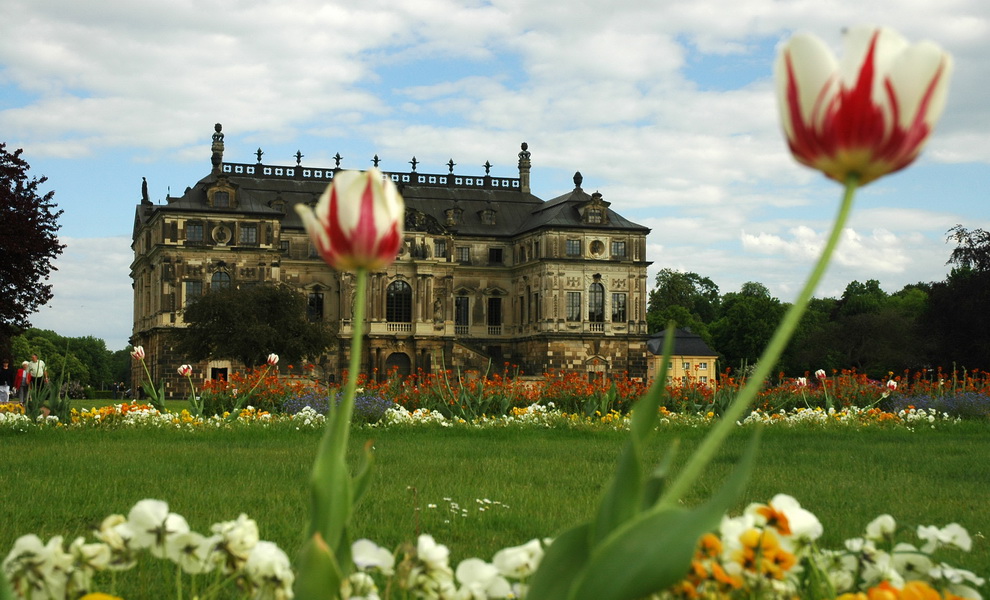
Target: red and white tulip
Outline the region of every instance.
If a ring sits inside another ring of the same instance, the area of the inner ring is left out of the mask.
[[[191,365],[184,364],[178,367],[177,371],[180,376],[187,377],[192,374],[192,369]]]
[[[820,38],[807,34],[794,35],[782,48],[774,67],[781,121],[791,151],[797,160],[842,183],[853,177],[862,185],[905,167],[915,160],[930,135],[945,106],[952,67],[951,56],[933,43],[926,41],[911,45],[898,33],[888,28],[861,27],[851,29],[845,36],[845,54],[839,62]]]
[[[324,191],[314,209],[302,204],[296,205],[296,209],[321,258],[334,269],[348,271],[363,269],[374,271],[383,269],[394,262],[402,243],[404,212],[404,202],[393,182],[376,169],[365,171],[342,171],[337,173],[332,184]]]
[[[273,353],[269,354],[266,361],[269,366],[274,367],[279,361],[279,357],[276,353]]]
[[[137,346],[132,349],[131,355],[134,359],[139,360],[143,360],[146,355],[143,346]]]

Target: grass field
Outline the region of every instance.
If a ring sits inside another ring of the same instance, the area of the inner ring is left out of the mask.
[[[0,472],[4,517],[0,522],[0,553],[5,554],[19,534],[35,533],[42,537],[87,535],[108,513],[126,513],[138,499],[163,498],[198,531],[244,512],[258,521],[262,538],[272,540],[293,556],[301,541],[309,510],[307,483],[319,433],[258,428],[176,434],[166,430],[40,430],[0,436],[5,463]],[[357,429],[352,436],[354,451],[368,438],[374,439],[377,461],[374,483],[357,512],[355,533],[389,547],[413,539],[418,531],[428,532],[451,548],[454,561],[474,555],[489,559],[496,549],[551,535],[589,516],[626,436],[619,432],[552,429],[399,428]],[[990,575],[990,502],[990,431],[985,423],[968,423],[936,430],[767,428],[756,468],[738,508],[781,492],[792,495],[820,518],[825,528],[824,547],[839,547],[844,539],[858,535],[867,522],[882,513],[891,513],[903,526],[961,524],[973,534],[973,552],[951,559],[952,564]],[[700,500],[720,483],[749,439],[744,430],[731,438],[689,501]],[[684,457],[702,437],[704,430],[685,428],[660,433],[652,451],[657,459],[668,440],[680,438]]]

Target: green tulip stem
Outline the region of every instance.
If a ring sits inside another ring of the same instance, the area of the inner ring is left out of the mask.
[[[333,451],[341,456],[346,452],[350,423],[353,410],[358,376],[360,369],[362,346],[364,330],[364,321],[366,292],[367,270],[359,267],[356,274],[355,295],[353,315],[349,366],[342,399],[337,407],[330,409],[336,412],[332,425],[326,432],[333,438],[329,441],[334,444]]]
[[[349,432],[353,410],[358,375],[360,367],[366,305],[367,269],[359,268],[356,273],[356,279],[349,366],[342,399],[335,405],[332,398],[328,398],[330,405],[326,427],[318,448],[312,476],[313,494],[313,512],[310,534],[319,533],[326,544],[338,558],[344,549],[340,546],[346,541],[346,528],[350,518],[353,501],[346,461]]]
[[[824,275],[851,212],[854,196],[860,180],[859,175],[850,175],[845,184],[844,194],[828,240],[804,287],[784,316],[769,343],[758,360],[755,370],[723,415],[691,456],[684,468],[674,480],[661,499],[660,505],[675,505],[696,481],[722,444],[753,402],[793,335],[818,284]]]

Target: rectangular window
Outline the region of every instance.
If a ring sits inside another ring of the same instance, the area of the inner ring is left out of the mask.
[[[503,248],[489,248],[489,264],[500,265],[503,263]]]
[[[581,241],[578,239],[567,239],[566,242],[566,256],[581,256]]]
[[[442,258],[446,258],[446,240],[438,239],[434,239],[434,257],[444,259]]]
[[[281,240],[280,243],[280,251],[284,254],[288,254],[290,250],[290,244],[289,240]]]
[[[699,379],[699,383],[703,384],[707,384],[708,382],[708,377],[706,376],[700,376]]]
[[[685,371],[690,371],[691,366],[690,362],[683,362],[682,365],[682,369]]]
[[[567,321],[581,321],[582,310],[581,309],[581,292],[567,292],[566,299],[566,309]]]
[[[204,228],[202,223],[186,223],[185,229],[186,233],[186,241],[190,242],[199,243],[204,242]]]
[[[591,224],[599,224],[603,222],[603,210],[599,208],[589,208],[587,211],[587,222]]]
[[[702,362],[698,363],[697,368],[700,370],[707,370],[708,366],[707,362]]]
[[[185,306],[187,306],[202,295],[203,287],[202,281],[185,281]]]
[[[214,193],[213,198],[214,208],[230,208],[230,197],[229,192],[225,191],[218,191]]]
[[[258,240],[257,233],[258,235],[257,225],[252,224],[250,225],[241,225],[240,232],[239,243],[244,244],[257,244]]]
[[[318,322],[323,320],[324,310],[324,300],[323,293],[317,292],[308,293],[307,314],[308,320],[311,322]]]
[[[626,293],[613,293],[611,297],[612,322],[623,322],[627,321],[626,300]]]
[[[621,258],[626,256],[626,241],[612,241],[611,246],[611,253],[612,257],[617,258]]]
[[[539,259],[540,257],[540,243],[539,241],[535,241],[533,247],[532,259]]]
[[[488,297],[488,306],[487,325],[491,327],[494,326],[498,326],[502,325],[502,298],[498,297]]]
[[[470,247],[456,247],[457,257],[457,261],[463,263],[470,263]]]
[[[469,297],[465,296],[456,296],[454,310],[455,325],[465,327],[470,324],[469,317]]]

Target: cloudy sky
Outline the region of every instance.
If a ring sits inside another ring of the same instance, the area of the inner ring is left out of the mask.
[[[130,238],[142,177],[147,177],[153,202],[178,194],[208,173],[213,124],[223,123],[228,162],[254,162],[259,147],[267,164],[294,164],[297,149],[308,167],[326,167],[339,152],[344,168],[366,168],[376,153],[384,170],[405,171],[414,155],[422,172],[445,172],[451,158],[460,174],[477,175],[490,160],[493,175],[514,177],[520,142],[530,143],[533,191],[546,200],[571,190],[574,171],[582,172],[586,191],[599,191],[618,213],[651,228],[648,253],[653,273],[665,267],[708,275],[725,293],[757,280],[788,302],[802,284],[836,211],[840,188],[792,160],[780,136],[771,73],[776,47],[795,31],[811,31],[838,49],[842,28],[863,23],[893,26],[911,40],[932,39],[953,53],[956,66],[946,113],[923,156],[913,167],[863,188],[837,257],[816,296],[838,296],[851,280],[877,279],[889,293],[913,282],[942,280],[951,248],[944,240],[949,227],[990,228],[987,193],[990,188],[990,5],[984,0],[600,0],[534,2],[519,0],[294,0],[290,2],[255,0],[5,0],[0,32],[0,141],[23,150],[34,176],[46,175],[64,213],[60,235],[68,246],[53,276],[55,299],[32,318],[34,325],[70,336],[95,335],[114,349],[124,348],[131,329]]]

